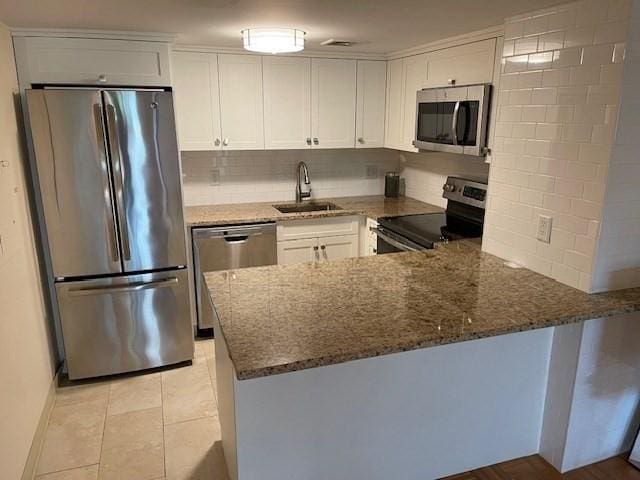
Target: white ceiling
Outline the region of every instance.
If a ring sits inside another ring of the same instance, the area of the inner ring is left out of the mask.
[[[241,47],[240,30],[248,27],[265,26],[299,27],[307,32],[307,48],[314,50],[346,50],[339,47],[320,47],[320,42],[330,38],[357,42],[350,51],[373,53],[388,53],[452,36],[501,24],[505,17],[565,2],[565,0],[298,0],[0,0],[0,21],[12,27],[101,29],[160,32],[177,34],[177,41],[181,43],[225,47]]]

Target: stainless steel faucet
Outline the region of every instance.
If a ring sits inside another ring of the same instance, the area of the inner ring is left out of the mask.
[[[304,185],[310,185],[310,182],[308,172],[308,168],[304,161],[300,161],[297,166],[297,170],[296,197],[296,203],[301,203],[305,199],[311,198],[311,188],[309,187],[308,191],[304,192],[302,191],[301,178],[301,171],[304,175]]]

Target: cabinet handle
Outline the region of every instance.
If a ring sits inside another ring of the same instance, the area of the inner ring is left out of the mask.
[[[229,139],[227,138],[226,137],[223,141],[223,146],[228,146],[229,142]]]
[[[315,251],[316,251],[320,248],[318,246],[314,246],[313,249]]]
[[[322,245],[320,248],[323,250],[327,249],[326,248],[326,245]]]
[[[221,143],[219,138],[216,138],[214,142],[215,147],[216,146],[219,146],[220,144]]]
[[[306,140],[307,145],[311,145],[312,143],[312,141],[310,137],[307,137]]]
[[[357,139],[360,144],[364,144],[365,142],[363,137],[360,137]]]
[[[447,81],[448,84],[451,85],[455,85],[456,81],[457,80],[453,78],[449,78]]]
[[[319,143],[319,139],[316,137],[313,138],[313,143],[314,145],[318,145]]]
[[[97,81],[100,83],[105,83],[107,82],[107,78],[106,75],[102,74],[100,76],[99,74]]]

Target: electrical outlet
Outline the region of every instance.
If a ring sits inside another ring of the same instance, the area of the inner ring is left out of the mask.
[[[547,216],[543,215],[539,215],[537,229],[536,238],[541,241],[546,243],[550,243],[552,226],[552,217]]]
[[[215,168],[214,168],[210,170],[209,185],[214,186],[215,186],[220,184],[220,173],[219,169]]]
[[[378,177],[378,169],[377,165],[367,165],[366,168],[366,178],[369,179],[374,179]]]

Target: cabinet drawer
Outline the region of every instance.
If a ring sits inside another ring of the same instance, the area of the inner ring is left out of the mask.
[[[75,84],[145,86],[170,86],[169,48],[168,43],[160,42],[136,41],[105,39],[33,37],[24,37],[17,40],[16,50],[27,57],[18,59],[21,69],[21,83]]]
[[[331,236],[348,235],[358,235],[359,216],[346,216],[344,217],[338,217],[307,220],[298,220],[282,222],[277,224],[277,240],[280,241]]]

